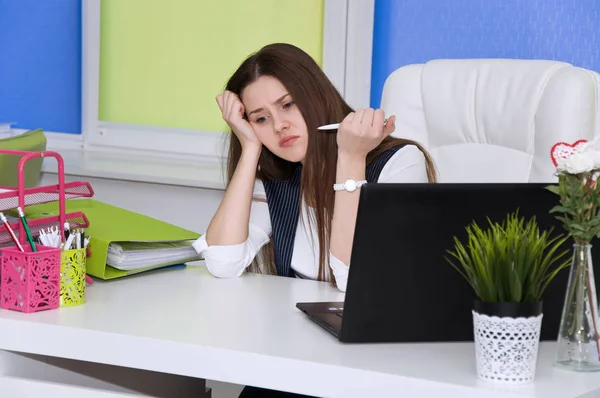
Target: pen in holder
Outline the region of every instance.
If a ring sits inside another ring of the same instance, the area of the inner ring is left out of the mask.
[[[60,306],[63,307],[75,306],[84,304],[85,300],[86,278],[86,247],[78,249],[61,250],[60,271],[61,275],[60,280]]]
[[[35,253],[29,245],[23,245],[23,252],[16,246],[1,248],[1,273],[0,308],[28,313],[59,308],[60,284],[60,249],[38,245]]]

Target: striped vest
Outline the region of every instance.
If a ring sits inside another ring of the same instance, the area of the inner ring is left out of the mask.
[[[299,220],[300,180],[302,167],[300,163],[293,172],[290,178],[286,180],[263,180],[272,228],[272,238],[275,264],[278,276],[295,277],[291,264],[297,227]],[[377,181],[382,170],[388,161],[403,145],[399,145],[381,154],[366,167],[365,175],[367,182],[372,183]]]

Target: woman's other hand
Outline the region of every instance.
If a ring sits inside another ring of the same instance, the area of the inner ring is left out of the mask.
[[[250,147],[260,149],[262,145],[250,124],[244,117],[245,111],[244,105],[236,94],[230,91],[226,91],[216,97],[217,102],[222,113],[223,120],[226,122],[240,141],[243,150]]]
[[[338,153],[345,156],[364,159],[370,151],[377,147],[382,141],[386,137],[395,130],[395,116],[390,117],[386,124],[384,112],[379,109],[375,110],[370,108],[365,109],[359,109],[347,115],[339,126],[337,135]]]

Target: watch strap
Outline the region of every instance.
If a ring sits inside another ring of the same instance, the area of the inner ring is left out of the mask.
[[[352,179],[348,179],[343,183],[334,184],[333,187],[334,191],[339,191],[343,190],[347,191],[352,192],[363,185],[367,183],[367,180],[361,180],[357,181]]]

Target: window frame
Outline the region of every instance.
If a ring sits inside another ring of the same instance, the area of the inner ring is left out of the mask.
[[[104,152],[186,159],[221,163],[225,154],[223,132],[147,126],[100,121],[98,116],[100,65],[100,26],[101,0],[82,0],[82,123],[80,135],[56,133],[47,133],[49,147],[57,149],[79,149],[92,152]],[[372,54],[372,40],[374,5],[374,0],[324,0],[323,53],[323,69],[350,105],[357,108],[369,106],[371,71],[371,57],[363,54]]]

